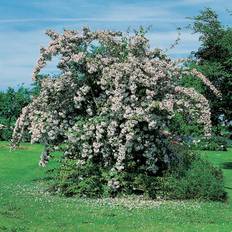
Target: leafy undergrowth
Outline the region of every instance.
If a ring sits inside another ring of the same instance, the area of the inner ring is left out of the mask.
[[[205,151],[201,154],[215,164],[222,168],[225,176],[225,186],[229,196],[229,200],[225,203],[217,202],[177,201],[147,201],[139,198],[105,199],[93,200],[73,198],[64,198],[57,196],[52,196],[43,192],[44,184],[41,180],[45,176],[45,172],[48,168],[41,169],[38,165],[39,156],[42,149],[41,145],[32,145],[24,144],[18,151],[10,152],[7,142],[0,142],[0,231],[39,231],[59,232],[62,231],[95,231],[118,231],[122,232],[139,231],[232,231],[232,150],[225,152],[209,152]],[[49,166],[55,165],[54,163],[50,163]]]

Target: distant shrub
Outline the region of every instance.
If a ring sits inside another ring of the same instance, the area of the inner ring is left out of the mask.
[[[223,137],[217,136],[213,136],[209,138],[207,138],[203,137],[198,139],[195,139],[189,143],[189,146],[193,149],[202,150],[219,151],[226,151],[229,145],[227,140]]]
[[[7,141],[11,139],[13,130],[12,128],[2,128],[4,129],[0,129],[0,140]]]

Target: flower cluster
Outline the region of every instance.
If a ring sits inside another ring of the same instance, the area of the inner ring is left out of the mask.
[[[5,127],[5,125],[1,124],[0,125],[0,130],[4,129]]]
[[[33,79],[40,82],[41,88],[40,93],[23,111],[16,124],[12,140],[13,144],[18,144],[25,128],[31,133],[31,142],[41,142],[51,149],[63,144],[62,149],[66,158],[76,160],[77,165],[84,165],[88,162],[98,163],[109,172],[108,185],[115,190],[119,189],[121,185],[119,174],[125,172],[133,172],[134,169],[154,175],[162,169],[169,166],[171,160],[176,158],[169,146],[169,137],[174,136],[163,132],[168,130],[170,119],[176,112],[182,112],[191,115],[204,125],[206,135],[209,136],[211,127],[210,120],[210,111],[207,99],[193,89],[180,87],[177,83],[183,76],[185,72],[191,73],[199,78],[217,94],[220,94],[203,75],[194,70],[183,70],[182,66],[170,59],[158,49],[150,50],[148,41],[144,35],[139,33],[132,36],[125,35],[120,32],[102,31],[92,32],[87,27],[80,31],[71,31],[67,30],[61,35],[50,30],[46,33],[51,37],[52,41],[47,48],[42,48],[40,57],[33,72]],[[61,71],[60,77],[56,78],[46,77],[41,80],[37,77],[40,71],[55,54],[61,57],[58,66]],[[43,167],[49,158],[48,152],[44,151],[40,163]]]

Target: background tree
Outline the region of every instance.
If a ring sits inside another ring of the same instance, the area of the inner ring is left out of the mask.
[[[14,126],[17,119],[21,113],[23,107],[24,107],[30,103],[31,99],[31,90],[23,86],[21,86],[16,90],[12,88],[9,87],[5,92],[0,92],[0,124],[4,125],[0,132],[0,140],[8,140],[11,138]]]
[[[195,67],[201,72],[221,91],[222,95],[222,99],[215,98],[210,90],[206,88],[198,80],[194,80],[191,76],[184,80],[184,86],[193,86],[199,90],[209,100],[211,108],[211,118],[214,126],[219,126],[223,117],[224,121],[228,123],[232,118],[232,27],[222,25],[218,18],[216,12],[209,8],[204,9],[206,10],[201,11],[199,15],[192,18],[193,22],[190,26],[194,33],[199,33],[200,35],[199,40],[201,44],[199,48],[196,52],[192,52],[195,59],[194,61],[189,63],[190,67]],[[221,132],[218,128],[217,133]]]

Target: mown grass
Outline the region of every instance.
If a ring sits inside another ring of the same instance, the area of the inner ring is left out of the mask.
[[[229,196],[229,200],[225,203],[217,202],[177,201],[154,201],[145,202],[138,199],[128,199],[114,200],[110,199],[100,200],[92,200],[73,198],[65,198],[44,194],[42,191],[44,184],[39,180],[44,177],[47,168],[43,169],[38,166],[39,155],[42,148],[40,145],[35,145],[23,144],[20,150],[10,152],[7,142],[0,142],[0,231],[30,231],[58,232],[62,231],[69,232],[75,231],[79,232],[118,231],[122,232],[153,231],[232,231],[232,150],[225,152],[202,152],[203,156],[222,168],[225,175],[225,186]]]

